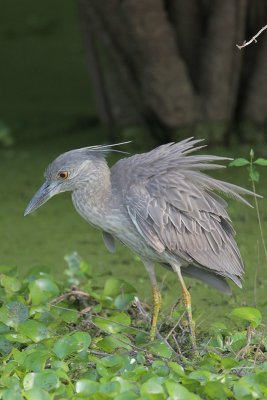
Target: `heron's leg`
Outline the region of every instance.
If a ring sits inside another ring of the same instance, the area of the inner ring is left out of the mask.
[[[182,287],[182,291],[184,304],[186,308],[187,318],[188,320],[191,337],[192,345],[195,351],[196,347],[195,329],[195,325],[192,316],[191,300],[191,296],[187,288],[182,275],[180,266],[176,264],[172,264],[171,266],[176,273],[178,277]]]
[[[152,286],[153,304],[153,312],[151,325],[150,336],[152,342],[155,338],[157,325],[157,321],[159,312],[161,305],[161,294],[158,288],[154,267],[154,265],[151,261],[147,260],[143,260],[144,265],[147,271]]]

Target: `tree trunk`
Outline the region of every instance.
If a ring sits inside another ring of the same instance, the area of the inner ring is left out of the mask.
[[[267,7],[263,0],[258,0],[259,8],[247,0],[144,0],[78,0],[80,4],[81,18],[84,24],[84,34],[87,44],[86,49],[101,119],[122,126],[146,124],[155,128],[161,127],[171,140],[173,129],[180,128],[198,132],[198,126],[213,127],[221,123],[220,140],[228,134],[228,127],[239,123],[240,116],[261,123],[267,120],[267,80],[265,72],[267,68],[267,32],[264,32],[265,38],[261,37],[262,47],[254,51],[253,63],[249,61],[249,49],[238,50],[235,44],[243,42],[259,15],[266,21]]]
[[[181,126],[191,123],[195,120],[195,107],[193,90],[187,72],[185,64],[181,58],[178,50],[175,38],[175,33],[168,20],[167,15],[161,0],[124,0],[122,6],[130,35],[131,51],[131,60],[135,73],[139,78],[139,89],[145,108],[150,113],[151,111],[161,123],[169,127]]]
[[[237,51],[235,44],[243,37],[245,28],[246,6],[246,0],[223,0],[215,0],[212,5],[206,36],[203,42],[203,51],[202,62],[199,85],[205,114],[209,121],[224,122],[228,123],[231,119],[235,106],[238,80],[240,72],[242,53]]]
[[[267,36],[266,34],[258,45],[259,46],[257,55],[256,60],[254,60],[255,65],[252,72],[248,85],[247,96],[243,111],[242,116],[245,120],[249,120],[259,124],[263,124],[266,120],[267,112],[267,81],[266,77],[267,73]]]

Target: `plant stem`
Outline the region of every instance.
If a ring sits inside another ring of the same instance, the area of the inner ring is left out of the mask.
[[[265,256],[266,260],[266,265],[267,263],[267,251],[265,242],[263,232],[262,225],[261,221],[259,208],[257,198],[256,192],[255,183],[253,179],[251,179],[254,196],[255,205],[257,216],[260,232],[260,234],[264,251]],[[251,170],[253,167],[253,158],[251,155],[251,166],[250,164]]]

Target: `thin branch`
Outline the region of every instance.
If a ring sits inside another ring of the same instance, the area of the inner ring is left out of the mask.
[[[267,29],[267,25],[264,26],[264,27],[260,29],[256,35],[251,38],[248,42],[244,41],[242,45],[240,45],[236,44],[236,47],[240,50],[245,47],[249,45],[254,42],[254,43],[258,43],[257,42],[256,38],[265,30]]]
[[[65,300],[69,300],[72,297],[76,298],[74,299],[78,299],[81,297],[90,298],[90,295],[87,293],[79,290],[73,289],[75,290],[71,290],[68,292],[63,294],[58,297],[51,300],[50,304],[57,304]]]
[[[168,339],[173,333],[179,324],[180,324],[181,320],[183,317],[185,313],[183,313],[175,324],[169,332],[165,338],[166,342]]]

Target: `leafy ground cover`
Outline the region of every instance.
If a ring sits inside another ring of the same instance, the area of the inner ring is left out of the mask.
[[[0,266],[1,305],[0,312],[0,398],[4,400],[93,399],[98,400],[113,399],[120,400],[143,399],[223,399],[267,399],[267,331],[259,309],[248,307],[233,308],[226,323],[214,322],[209,331],[197,329],[198,352],[194,355],[188,337],[187,323],[183,315],[183,308],[179,301],[172,308],[160,325],[157,340],[150,342],[148,337],[150,308],[137,297],[136,289],[127,282],[110,277],[101,285],[93,279],[92,266],[81,259],[76,252],[66,256],[67,266],[64,272],[64,278],[57,279],[45,267],[36,267],[27,272],[23,278],[18,278],[15,268]]]

